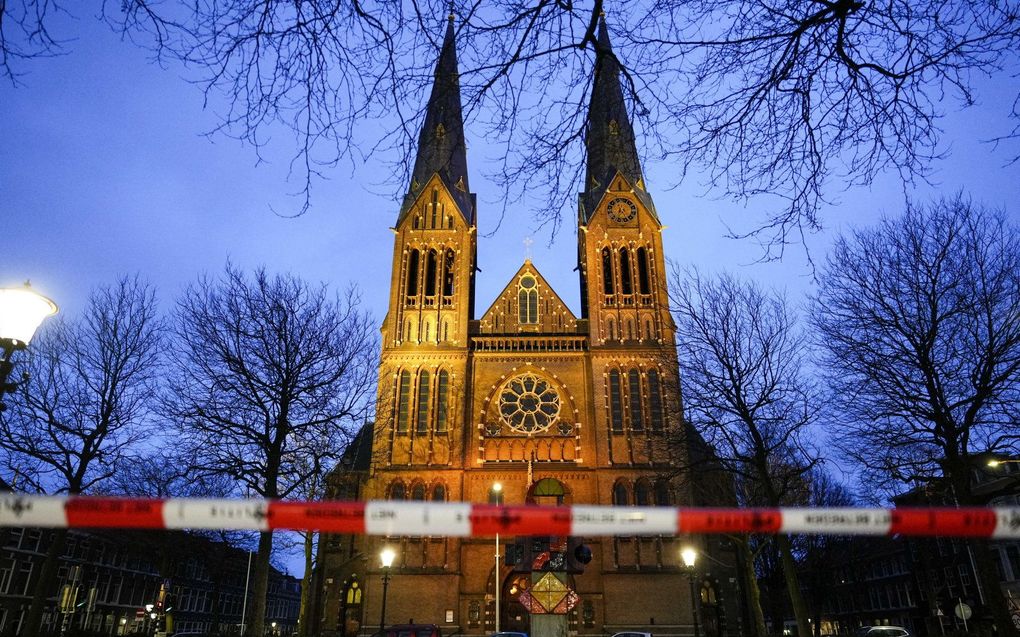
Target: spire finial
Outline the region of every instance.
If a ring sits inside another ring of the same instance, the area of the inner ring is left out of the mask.
[[[449,22],[454,22],[455,18],[455,14],[454,10],[455,8],[453,0],[448,3],[448,8],[449,12],[448,17]]]

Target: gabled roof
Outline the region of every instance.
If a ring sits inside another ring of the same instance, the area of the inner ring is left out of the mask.
[[[619,173],[633,189],[635,194],[650,211],[655,214],[651,200],[646,191],[633,128],[626,107],[621,81],[621,67],[613,51],[604,19],[601,19],[598,31],[594,80],[585,137],[587,160],[586,179],[582,195],[582,223],[588,221],[613,180]]]
[[[516,333],[522,331],[518,314],[514,312],[504,316],[504,320],[500,322],[500,328],[495,331],[496,318],[509,303],[510,307],[517,308],[519,290],[518,283],[526,273],[535,277],[540,300],[550,301],[548,313],[540,313],[539,331],[547,331],[552,321],[547,320],[553,313],[562,316],[562,329],[557,331],[573,332],[576,328],[577,318],[559,296],[530,260],[527,258],[480,319],[482,333]]]
[[[402,220],[427,183],[434,174],[438,174],[452,195],[463,217],[471,224],[474,220],[473,199],[469,192],[466,152],[456,50],[454,22],[451,14],[434,73],[434,81],[418,143],[417,153],[408,191],[404,198],[398,221]]]

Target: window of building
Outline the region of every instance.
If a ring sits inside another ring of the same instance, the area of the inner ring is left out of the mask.
[[[425,493],[426,493],[424,484],[420,483],[417,483],[413,485],[411,492],[411,500],[418,501],[425,501]]]
[[[409,404],[411,380],[410,372],[405,370],[400,373],[398,391],[398,402],[396,431],[399,433],[406,433],[409,429]]]
[[[446,250],[443,269],[443,286],[442,293],[444,297],[451,297],[454,293],[454,271],[455,255],[452,249]]]
[[[502,487],[497,488],[494,484],[494,486],[490,487],[488,494],[488,503],[494,505],[502,505],[504,502],[504,497]]]
[[[613,264],[612,255],[609,248],[603,248],[602,253],[602,266],[603,288],[604,294],[609,295],[614,295]]]
[[[440,209],[440,205],[438,199],[438,190],[433,188],[430,206],[430,223],[429,227],[434,229],[439,227],[438,222]]]
[[[637,253],[639,284],[639,292],[646,295],[650,293],[650,279],[647,256],[645,248],[638,248]]]
[[[447,416],[448,406],[447,406],[449,386],[449,373],[445,370],[441,370],[438,375],[436,431],[444,434],[447,430]]]
[[[397,481],[390,485],[389,499],[394,500],[406,500],[406,489],[404,483]]]
[[[655,502],[656,506],[670,506],[671,502],[668,483],[661,480],[655,484]]]
[[[419,372],[418,395],[418,400],[416,430],[417,433],[426,433],[428,429],[429,394],[430,376],[429,371],[423,370]]]
[[[626,485],[623,481],[619,481],[614,485],[613,492],[613,504],[615,505],[624,506],[629,504],[629,493]]]
[[[426,257],[425,276],[425,293],[426,297],[434,297],[436,293],[437,255],[435,250],[429,250]]]
[[[635,504],[639,506],[647,506],[651,505],[651,491],[650,486],[647,480],[641,479],[635,485]]]
[[[630,421],[631,429],[635,431],[641,431],[644,427],[642,418],[640,376],[638,370],[633,369],[628,372],[629,388],[629,397]]]
[[[609,373],[610,428],[615,433],[623,433],[623,421],[620,371],[613,369]]]
[[[648,385],[648,398],[650,426],[655,431],[662,431],[664,427],[663,418],[664,415],[658,373],[654,368],[647,372],[646,378]]]
[[[446,490],[444,484],[437,484],[433,487],[432,494],[432,500],[435,501],[441,502],[446,500]]]
[[[625,295],[629,295],[633,293],[632,285],[631,270],[629,251],[625,248],[620,250],[620,267],[621,293]]]
[[[537,281],[532,275],[525,275],[520,279],[519,298],[519,323],[525,325],[538,323],[538,300]]]
[[[406,284],[406,295],[409,297],[416,297],[418,293],[419,263],[420,258],[418,249],[412,249],[408,257],[407,275]]]

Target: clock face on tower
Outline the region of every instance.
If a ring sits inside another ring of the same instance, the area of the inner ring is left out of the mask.
[[[636,205],[628,199],[621,197],[612,199],[608,204],[607,209],[608,216],[614,221],[618,223],[623,223],[631,221],[635,218],[637,211]]]

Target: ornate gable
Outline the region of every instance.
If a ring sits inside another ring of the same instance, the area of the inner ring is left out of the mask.
[[[577,319],[540,273],[530,260],[527,259],[480,320],[480,333],[485,334],[519,334],[542,333],[546,334],[573,333],[577,332]]]

